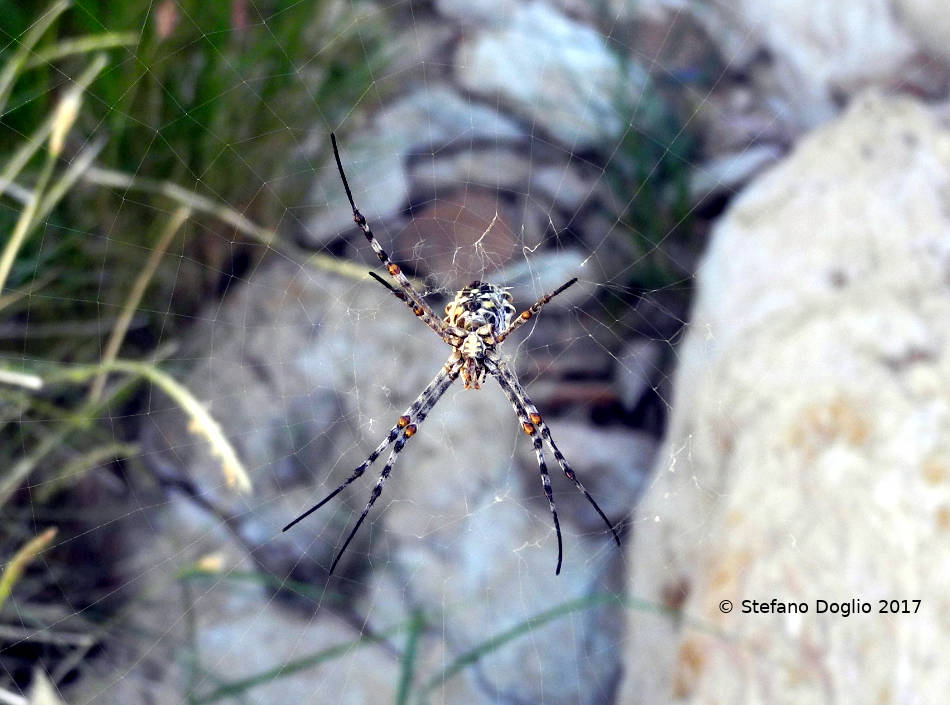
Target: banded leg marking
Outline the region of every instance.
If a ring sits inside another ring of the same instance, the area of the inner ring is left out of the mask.
[[[575,472],[555,444],[549,428],[532,402],[525,391],[504,364],[499,362],[496,367],[496,377],[503,388],[508,387],[532,425],[536,427],[549,445],[558,463],[565,475],[586,498],[601,518],[612,534],[618,546],[622,545],[620,537],[614,526],[578,478]]]
[[[369,499],[357,521],[334,560],[329,571],[331,576],[346,549],[354,537],[375,502],[381,494],[383,485],[388,478],[395,464],[399,454],[407,442],[415,433],[430,411],[459,374],[459,366],[455,365],[449,370],[443,370],[447,375],[446,379],[435,392],[430,403],[422,407],[418,412],[414,423],[410,423],[403,428],[402,435],[396,442],[372,492]]]
[[[502,342],[513,332],[523,325],[529,320],[540,312],[541,308],[553,298],[567,289],[579,280],[575,277],[559,287],[554,291],[544,295],[534,304],[514,318],[505,331],[495,338],[497,345]]]
[[[441,321],[427,304],[415,290],[408,279],[397,264],[393,263],[374,235],[365,218],[355,205],[351,191],[343,169],[336,140],[335,134],[331,133],[331,141],[335,159],[353,214],[354,221],[363,232],[377,256],[388,272],[396,280],[403,292],[399,292],[391,287],[387,287],[407,304],[414,313],[436,333],[444,339],[444,327]],[[378,276],[377,281],[383,281]]]
[[[444,366],[437,375],[399,418],[383,441],[374,449],[363,463],[356,468],[346,480],[322,500],[298,516],[284,527],[281,531],[286,531],[319,509],[363,474],[368,467],[379,457],[386,448],[396,440],[401,430],[409,426],[413,418],[423,407],[428,411],[448,387],[453,379],[450,368]]]
[[[522,430],[531,437],[539,467],[542,484],[549,503],[557,538],[558,556],[555,574],[559,575],[562,563],[563,549],[562,536],[549,474],[543,454],[542,439],[535,425],[530,420],[525,411],[512,390],[503,383],[500,376],[496,375],[502,389],[522,424]]]

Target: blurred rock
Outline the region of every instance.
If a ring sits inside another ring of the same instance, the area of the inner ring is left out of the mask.
[[[598,182],[584,176],[578,168],[570,165],[559,164],[550,166],[535,166],[529,173],[532,193],[539,192],[548,198],[551,203],[570,211],[574,211],[582,207],[589,198],[598,192],[599,186]]]
[[[244,573],[254,568],[241,544],[218,518],[177,492],[173,492],[163,504],[141,507],[135,512],[137,519],[123,525],[123,550],[115,552],[124,590],[135,606],[122,616],[120,632],[103,642],[95,657],[82,660],[82,678],[67,690],[69,703],[153,703],[157,705],[180,705],[188,687],[187,655],[192,653],[188,630],[189,621],[183,615],[195,585],[194,576],[188,577],[199,561],[210,556],[220,565],[220,573],[200,580],[223,585],[229,575]]]
[[[488,105],[464,96],[448,85],[433,83],[412,91],[404,98],[386,107],[374,120],[376,128],[383,134],[403,133],[409,152],[415,152],[424,147],[442,147],[482,140],[488,141],[513,140],[523,136],[523,131],[516,122]]]
[[[631,410],[638,405],[645,392],[653,386],[654,380],[663,372],[660,365],[665,344],[647,339],[639,339],[628,342],[617,357],[614,372],[620,401],[626,410]]]
[[[578,282],[550,301],[544,308],[552,311],[570,307],[587,298],[592,294],[597,282],[584,279],[586,261],[581,252],[576,250],[562,250],[555,252],[542,252],[526,253],[524,257],[520,257],[507,267],[496,272],[489,280],[510,289],[516,305],[526,309],[543,295],[556,289],[572,278],[577,277]]]
[[[198,696],[216,691],[222,683],[239,682],[256,674],[273,671],[274,675],[243,691],[250,697],[265,703],[313,702],[322,703],[359,703],[365,705],[379,705],[392,702],[392,692],[399,676],[399,663],[390,650],[372,641],[370,634],[325,610],[315,617],[288,610],[252,586],[240,590],[220,581],[203,592],[195,607],[195,628],[202,669],[209,674],[200,676],[194,688]],[[315,655],[342,646],[343,651],[301,669],[292,668],[296,663],[314,660]]]
[[[410,182],[405,162],[422,150],[441,149],[448,145],[468,143],[479,140],[516,139],[523,133],[513,120],[486,106],[473,101],[444,85],[431,84],[411,92],[403,99],[389,105],[378,114],[369,128],[339,141],[343,165],[357,205],[372,224],[392,217],[407,205],[410,192]],[[309,201],[320,206],[317,214],[309,216],[303,237],[310,246],[325,245],[342,234],[359,237],[359,231],[355,228],[335,162],[326,146],[329,136],[322,129],[313,139],[309,150],[326,154],[326,162],[311,190]]]
[[[674,413],[657,475],[636,515],[631,597],[683,609],[679,619],[645,611],[631,611],[620,702],[683,703],[938,702],[950,686],[941,655],[950,648],[947,620],[877,614],[878,600],[922,597],[931,616],[950,613],[946,589],[950,552],[942,538],[950,525],[950,353],[945,343],[950,315],[950,133],[947,123],[912,99],[885,98],[874,93],[858,98],[842,118],[809,136],[789,157],[743,193],[717,227],[702,267],[689,335],[679,350]],[[740,614],[741,599],[807,601],[805,615]],[[875,615],[816,614],[816,599],[870,601]],[[732,600],[736,611],[724,615],[718,607],[722,599]]]
[[[343,165],[356,204],[378,235],[382,222],[406,206],[410,188],[404,162],[412,142],[409,136],[401,130],[394,133],[368,132],[341,139],[339,146]],[[315,206],[316,212],[307,216],[300,238],[305,245],[315,248],[325,246],[340,237],[361,238],[359,229],[353,224],[353,217],[339,173],[331,152],[325,146],[320,148],[328,156],[310,190],[308,201]],[[322,130],[318,137],[329,142],[329,135]]]
[[[690,193],[689,197],[692,204],[698,204],[708,199],[724,195],[730,196],[765,168],[778,160],[782,151],[775,145],[763,144],[718,156],[696,167],[691,174],[689,189]]]
[[[465,23],[484,25],[502,26],[510,22],[511,16],[517,3],[510,0],[435,0],[435,5],[439,13],[443,15]]]
[[[410,171],[415,190],[426,197],[441,198],[446,189],[479,188],[490,190],[507,190],[519,193],[524,192],[532,171],[532,165],[524,156],[508,147],[488,143],[476,146],[467,141],[457,144],[460,150],[445,150],[431,156],[427,155],[413,161]]]
[[[896,0],[892,6],[896,16],[907,26],[918,42],[925,50],[931,53],[936,61],[941,62],[946,66],[950,60],[947,52],[950,45],[950,15],[947,11],[947,6],[938,0]]]
[[[512,5],[507,21],[496,27],[485,27],[464,37],[456,54],[457,78],[462,87],[479,95],[498,96],[522,116],[548,131],[557,139],[577,150],[617,138],[627,123],[618,97],[637,94],[637,85],[646,79],[634,70],[627,76],[618,55],[610,51],[604,40],[594,29],[569,19],[553,8],[541,2],[527,2]]]
[[[905,17],[924,18],[929,13],[944,13],[945,4],[936,0],[910,0],[894,3],[883,0],[848,0],[818,5],[803,3],[763,3],[756,0],[717,0],[707,3],[690,5],[691,10],[706,26],[730,70],[747,72],[754,84],[756,92],[769,104],[776,119],[787,122],[796,134],[833,117],[844,102],[867,86],[892,86],[933,97],[943,94],[947,81],[937,75],[922,75],[928,83],[916,85],[909,84],[914,65],[927,60],[918,55],[922,42]],[[950,36],[938,32],[944,52]],[[932,28],[944,25],[923,21]]]
[[[581,480],[611,521],[617,524],[623,521],[635,505],[644,481],[655,459],[657,442],[652,436],[625,428],[595,427],[588,424],[562,420],[554,420],[549,423],[555,441]],[[595,537],[605,532],[605,526],[588,502],[564,476],[556,464],[552,463],[550,469],[561,521],[566,519]],[[522,454],[521,466],[527,480],[538,478],[538,465],[532,452]],[[540,501],[542,488],[538,481],[537,492]]]
[[[613,357],[608,349],[580,326],[573,326],[561,319],[565,316],[555,317],[553,310],[546,316],[542,313],[532,330],[532,335],[523,347],[523,351],[529,356],[535,369],[532,373],[559,378],[581,379],[586,378],[607,378],[613,365]]]
[[[432,273],[427,278],[437,289],[449,292],[457,291],[472,281],[486,279],[488,274],[505,265],[521,252],[520,239],[513,231],[515,214],[509,205],[488,192],[474,189],[445,195],[416,211],[409,223],[394,241],[394,246],[404,252],[411,251],[419,260],[407,263],[415,265],[423,272]]]
[[[591,525],[590,506],[574,506],[566,497],[577,492],[560,477],[558,494],[564,497],[565,565],[560,578],[553,576],[556,556],[553,528],[538,478],[516,470],[515,449],[532,458],[531,447],[504,395],[491,380],[480,393],[452,386],[406,448],[365,524],[330,581],[325,573],[341,541],[364,506],[386,456],[330,504],[285,534],[280,527],[338,485],[365,457],[439,369],[450,350],[385,289],[368,278],[358,283],[275,259],[239,287],[197,327],[187,356],[199,361],[184,383],[208,405],[253,472],[254,492],[246,498],[229,493],[215,461],[188,434],[185,421],[174,409],[153,409],[147,455],[163,478],[179,477],[207,507],[196,511],[213,527],[229,527],[221,540],[240,549],[230,563],[256,566],[279,581],[290,578],[311,585],[314,592],[293,602],[321,612],[307,618],[264,597],[258,583],[235,595],[217,582],[195,609],[197,638],[210,670],[227,682],[360,636],[338,620],[357,621],[367,630],[387,630],[419,609],[439,626],[420,641],[419,661],[434,670],[417,674],[420,683],[481,642],[556,605],[618,586],[622,554],[600,527]],[[484,656],[479,664],[447,682],[447,693],[480,693],[483,700],[503,691],[512,700],[594,704],[618,679],[619,657],[609,646],[618,640],[619,606],[596,602]],[[374,647],[341,657],[330,679],[319,666],[253,689],[266,701],[311,689],[322,701],[337,702],[346,688],[366,688],[364,702],[391,701],[399,665],[386,649]],[[626,512],[624,493],[591,477],[617,516]],[[569,686],[577,677],[577,663],[591,693],[580,700]],[[210,531],[204,523],[179,522],[181,533]],[[543,673],[565,675],[525,679],[527,662]],[[557,649],[536,649],[538,638],[563,644]],[[372,673],[357,685],[341,672]],[[605,657],[588,659],[592,649]],[[607,478],[624,470],[616,465]]]

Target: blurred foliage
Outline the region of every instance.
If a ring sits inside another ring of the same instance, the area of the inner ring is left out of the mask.
[[[138,502],[162,495],[139,466],[134,417],[142,405],[156,402],[139,391],[144,381],[186,410],[235,483],[242,485],[240,465],[214,421],[188,390],[154,365],[171,355],[177,334],[212,293],[219,296],[232,276],[271,248],[272,239],[313,168],[301,147],[312,132],[324,135],[366,94],[378,57],[379,18],[356,16],[353,4],[331,1],[170,0],[19,2],[0,0],[0,511],[0,600],[6,601],[0,617],[0,687],[23,684],[41,660],[56,684],[66,679],[125,610],[124,579],[114,571],[131,489]],[[326,140],[320,139],[313,159],[320,162]]]
[[[298,202],[313,166],[302,146],[312,131],[328,132],[365,93],[380,60],[378,18],[357,16],[349,5],[329,0],[220,1],[186,0],[111,2],[107,0],[78,0],[42,38],[33,55],[81,38],[132,40],[109,50],[109,64],[87,90],[84,111],[71,145],[74,151],[96,137],[108,138],[96,166],[170,183],[212,199],[253,220],[274,227],[294,221],[290,205]],[[170,201],[117,189],[74,189],[51,219],[54,237],[31,239],[19,255],[13,284],[21,284],[38,274],[58,270],[47,309],[33,307],[34,321],[101,318],[101,306],[121,296],[171,208]],[[234,227],[200,220],[189,227],[171,307],[180,315],[190,315],[202,301],[226,287],[228,278],[248,266],[249,249],[234,246],[247,240]],[[8,153],[33,131],[87,63],[88,54],[75,54],[28,68],[18,80],[6,111],[0,117],[0,155]],[[47,5],[0,0],[0,35],[10,55],[22,35]],[[1,208],[0,232],[11,228],[17,211]],[[167,296],[154,299],[159,308],[169,308]],[[315,157],[319,164],[324,146],[320,139]]]
[[[614,97],[618,114],[628,116],[629,123],[605,168],[605,180],[615,198],[611,211],[616,214],[618,227],[625,229],[634,248],[635,260],[628,283],[635,293],[654,291],[670,286],[677,287],[692,274],[692,261],[677,261],[674,254],[697,253],[696,221],[692,216],[689,198],[689,180],[698,146],[694,137],[687,129],[669,93],[660,90],[656,80],[625,55],[620,60],[627,74],[637,76],[641,87],[632,94]]]

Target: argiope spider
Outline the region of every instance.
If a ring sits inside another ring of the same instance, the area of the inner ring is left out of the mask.
[[[440,371],[397,421],[387,436],[338,488],[284,527],[286,531],[324,505],[355,480],[392,444],[393,448],[363,511],[331,565],[331,574],[373,505],[378,498],[399,454],[431,410],[455,380],[461,375],[466,389],[478,389],[488,373],[495,377],[520,420],[522,429],[532,439],[539,466],[543,488],[549,502],[557,537],[558,551],[556,574],[560,573],[562,558],[562,537],[548,472],[542,449],[542,439],[547,442],[564,474],[587,499],[606,524],[619,546],[619,534],[578,478],[554,442],[548,427],[520,384],[500,356],[498,348],[507,337],[539,312],[547,302],[576,282],[576,277],[548,294],[517,316],[509,293],[496,285],[474,281],[456,294],[454,300],[445,307],[445,317],[440,320],[377,241],[364,217],[356,207],[339,156],[335,135],[331,132],[331,141],[338,169],[356,222],[386,269],[399,285],[398,290],[373,272],[368,273],[406,305],[453,350]]]

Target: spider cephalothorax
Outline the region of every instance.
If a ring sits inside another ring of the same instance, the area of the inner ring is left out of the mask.
[[[450,338],[456,338],[451,343],[456,349],[456,360],[462,361],[461,376],[466,389],[479,389],[488,372],[486,361],[494,352],[497,343],[496,336],[506,330],[516,311],[511,302],[511,295],[502,288],[491,284],[474,281],[458,292],[453,300],[445,308],[446,315],[443,322]]]
[[[370,274],[400,300],[451,348],[452,352],[441,370],[392,427],[389,433],[360,466],[333,492],[284,527],[284,532],[321,507],[360,476],[392,444],[392,450],[368,502],[330,567],[332,572],[381,492],[399,454],[437,402],[456,379],[461,376],[466,388],[478,389],[488,374],[495,377],[518,417],[522,429],[532,440],[538,463],[544,492],[549,502],[557,538],[558,554],[556,573],[560,572],[562,557],[562,541],[560,527],[543,450],[543,441],[547,443],[563,473],[588,500],[620,544],[619,534],[582,484],[555,444],[549,429],[525,391],[498,353],[498,348],[507,337],[534,316],[550,300],[576,282],[576,278],[547,294],[516,317],[510,294],[504,288],[476,281],[463,288],[445,308],[446,317],[440,320],[375,238],[364,217],[356,207],[340,161],[335,138],[331,133],[334,154],[354,218],[387,271],[400,286],[398,290],[372,271]]]

